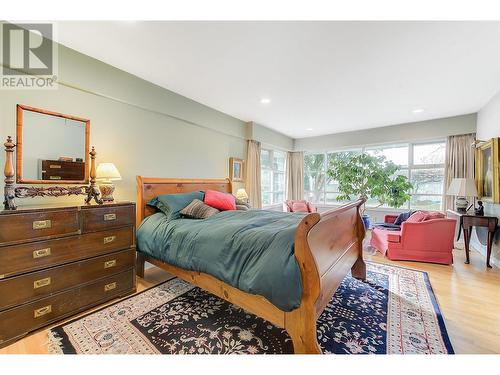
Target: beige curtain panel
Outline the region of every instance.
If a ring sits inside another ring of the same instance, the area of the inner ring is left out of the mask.
[[[304,199],[304,152],[287,152],[286,169],[286,186],[287,196],[286,194],[288,200],[300,200]]]
[[[250,205],[254,208],[262,208],[261,197],[261,162],[260,158],[261,152],[261,143],[253,140],[248,140],[247,143],[246,172],[246,190],[249,197],[249,201]]]
[[[476,134],[474,133],[462,135],[451,136],[447,137],[446,150],[445,171],[444,182],[443,211],[454,208],[455,197],[446,195],[446,193],[453,178],[474,178],[474,149],[472,145],[475,139]]]

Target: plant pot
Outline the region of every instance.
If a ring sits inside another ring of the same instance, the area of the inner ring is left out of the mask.
[[[366,230],[369,229],[370,229],[371,225],[370,216],[367,214],[363,214],[362,219]]]

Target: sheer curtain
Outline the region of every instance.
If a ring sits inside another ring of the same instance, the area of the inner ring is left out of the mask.
[[[261,146],[260,142],[252,140],[248,140],[247,143],[246,172],[246,190],[249,197],[249,201],[250,205],[254,208],[262,208],[261,193]]]
[[[443,204],[443,210],[453,209],[455,197],[446,195],[449,186],[453,178],[474,178],[474,148],[471,146],[475,139],[475,133],[470,134],[450,136],[447,138],[446,149],[445,172]]]
[[[304,152],[287,152],[286,171],[286,182],[287,200],[300,200],[304,199]]]

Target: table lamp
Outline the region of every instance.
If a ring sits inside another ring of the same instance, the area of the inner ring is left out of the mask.
[[[110,202],[114,201],[113,194],[115,187],[112,181],[121,180],[121,176],[117,168],[113,163],[100,163],[97,168],[96,173],[96,180],[99,181],[99,189],[101,193],[101,197],[104,202]]]
[[[242,201],[247,202],[248,198],[248,195],[245,189],[243,188],[239,188],[236,193],[236,197],[237,199]]]
[[[474,179],[468,178],[454,178],[451,183],[448,189],[447,194],[448,195],[456,196],[455,202],[455,206],[457,210],[463,212],[467,211],[469,203],[466,197],[477,197],[477,191]]]

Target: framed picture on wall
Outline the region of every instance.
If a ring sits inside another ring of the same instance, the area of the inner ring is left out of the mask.
[[[231,181],[242,182],[244,181],[244,160],[236,158],[231,157],[229,160],[230,179]]]
[[[500,138],[494,138],[479,145],[476,150],[476,162],[475,171],[476,181],[479,199],[487,202],[500,203],[500,155],[499,142]]]

